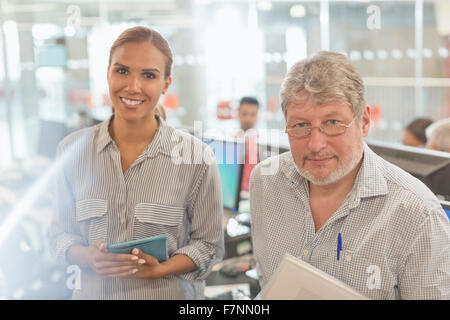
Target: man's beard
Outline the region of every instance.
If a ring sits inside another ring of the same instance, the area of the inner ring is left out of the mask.
[[[356,151],[348,164],[343,165],[338,154],[329,154],[311,153],[302,157],[302,163],[305,164],[307,158],[322,158],[335,157],[337,161],[337,168],[333,171],[326,177],[319,178],[313,175],[308,169],[304,168],[300,168],[296,165],[297,170],[301,176],[302,176],[313,184],[322,186],[334,183],[338,181],[350,173],[358,164],[362,157],[363,145],[361,142]]]

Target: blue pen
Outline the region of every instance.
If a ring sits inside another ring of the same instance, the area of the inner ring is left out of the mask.
[[[340,258],[340,251],[342,251],[342,238],[341,233],[338,234],[337,243],[337,258],[338,262]]]

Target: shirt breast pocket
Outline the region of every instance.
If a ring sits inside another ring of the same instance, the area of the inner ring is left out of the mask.
[[[134,238],[137,239],[153,236],[160,234],[166,234],[168,241],[168,251],[169,255],[177,249],[178,238],[182,237],[186,229],[182,227],[185,211],[186,208],[153,203],[140,203],[136,205],[135,210]]]
[[[106,242],[107,234],[108,219],[107,212],[107,200],[99,199],[87,199],[83,200],[76,201],[76,219],[80,226],[81,233],[83,237],[89,245],[97,240],[101,240]]]
[[[396,299],[396,288],[397,282],[391,266],[390,259],[373,259],[360,254],[359,252],[355,252],[348,250],[342,251],[341,260],[339,264],[340,273],[343,281],[366,296],[372,299]]]

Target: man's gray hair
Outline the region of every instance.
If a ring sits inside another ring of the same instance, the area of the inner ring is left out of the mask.
[[[450,152],[450,118],[447,118],[437,121],[429,126],[426,130],[426,134],[428,139],[428,143],[429,145],[433,144],[442,151]]]
[[[346,104],[350,106],[356,118],[361,119],[366,104],[365,97],[365,91],[362,79],[352,63],[345,55],[332,52],[322,51],[311,57],[298,62],[291,67],[283,81],[280,92],[282,110],[286,119],[287,111],[287,107],[292,101],[301,102],[311,96],[315,104],[322,105],[329,103],[339,103]]]

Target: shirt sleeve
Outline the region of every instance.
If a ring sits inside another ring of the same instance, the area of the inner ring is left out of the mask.
[[[64,265],[69,265],[66,255],[68,249],[74,244],[79,244],[86,245],[81,235],[76,218],[75,202],[70,183],[66,176],[64,169],[70,160],[70,149],[63,152],[61,146],[59,146],[57,152],[56,160],[54,164],[55,168],[54,183],[55,197],[53,201],[53,215],[51,225],[48,234],[49,247],[52,254],[58,263]]]
[[[417,300],[434,299],[450,299],[450,224],[443,210],[434,209],[417,228],[416,236],[410,245],[406,255],[405,264],[403,270],[399,275],[399,291],[401,299],[413,299]]]
[[[196,186],[191,205],[187,209],[191,224],[189,240],[187,245],[175,251],[174,254],[184,254],[191,258],[198,267],[193,271],[180,274],[179,276],[186,280],[193,281],[204,280],[209,274],[213,265],[221,261],[224,255],[223,215],[222,196],[219,173],[216,161],[211,159],[211,164],[205,164],[204,171]],[[213,159],[212,151],[205,149],[209,152]]]
[[[257,167],[251,172],[250,179],[249,187],[250,193],[250,206],[251,218],[252,232],[251,232],[253,252],[256,262],[256,268],[259,280],[260,286],[262,288],[264,287],[265,283],[262,269],[261,268],[260,261],[263,261],[264,256],[265,244],[263,235],[261,235],[260,228],[261,223],[260,220],[260,214],[261,210],[260,206],[261,202],[261,190],[257,180],[259,175],[259,167]]]

